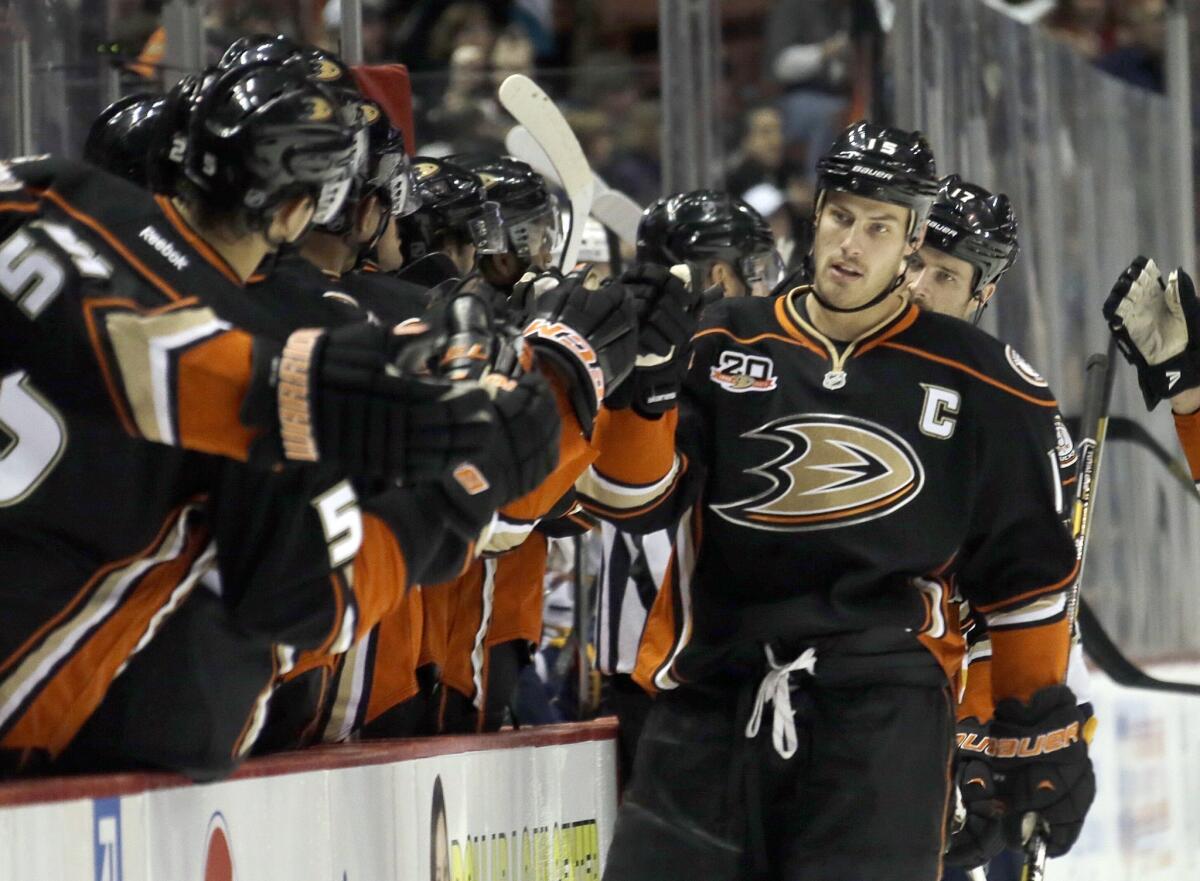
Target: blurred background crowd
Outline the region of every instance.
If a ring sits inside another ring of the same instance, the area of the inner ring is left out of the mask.
[[[533,74],[564,108],[596,171],[611,185],[645,205],[661,194],[658,4],[629,0],[368,0],[362,5],[364,62],[402,61],[412,74],[419,146],[427,156],[477,150],[498,152],[508,124],[495,99],[495,86],[510,73]],[[724,0],[721,5],[722,67],[719,122],[725,157],[721,170],[727,190],[746,199],[770,220],[790,266],[806,252],[814,160],[840,127],[855,118],[884,116],[889,85],[882,62],[895,5],[889,0]],[[34,0],[43,6],[41,21],[56,31],[57,41],[33,40],[33,46],[54,46],[60,57],[40,59],[43,71],[55,63],[82,66],[93,82],[96,47],[119,72],[123,91],[140,90],[171,75],[160,0]],[[1146,89],[1163,90],[1165,0],[988,0],[1038,22],[1054,39],[1064,41],[1109,73]],[[237,35],[277,32],[337,50],[341,15],[339,0],[212,0],[205,4],[209,62]],[[63,149],[77,148],[74,132],[63,134]]]

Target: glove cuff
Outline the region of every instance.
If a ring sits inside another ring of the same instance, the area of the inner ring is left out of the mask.
[[[546,357],[561,373],[568,386],[569,396],[584,434],[590,438],[596,415],[605,396],[606,387],[603,370],[595,350],[585,338],[567,325],[539,318],[533,320],[524,331],[525,340],[540,354]]]
[[[324,330],[308,328],[295,331],[288,338],[281,353],[276,381],[276,401],[281,440],[285,458],[294,461],[315,462],[320,458],[316,438],[316,415],[314,411],[313,376]]]

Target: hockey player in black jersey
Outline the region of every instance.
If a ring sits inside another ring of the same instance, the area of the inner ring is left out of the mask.
[[[219,483],[211,468],[171,448],[268,463],[324,461],[346,473],[434,480],[480,451],[495,421],[486,393],[429,378],[397,376],[387,366],[396,343],[385,332],[355,328],[271,338],[277,321],[248,298],[240,285],[265,254],[337,210],[358,160],[355,140],[336,115],[336,97],[288,71],[256,65],[210,78],[194,95],[193,118],[180,145],[187,185],[176,198],[151,196],[103,173],[57,159],[4,164],[2,217],[6,266],[23,267],[0,299],[0,357],[10,454],[4,461],[5,506],[1,512],[4,627],[0,742],[6,767],[28,771],[66,747],[131,653],[147,644],[223,549],[215,549],[204,503]],[[290,578],[307,562],[324,567],[326,586],[291,624],[290,644],[333,647],[352,638],[359,597],[337,572],[373,528],[358,512],[352,492],[332,492],[272,539],[294,536],[305,548],[301,558],[275,557]],[[380,546],[375,570],[407,568],[395,541]],[[221,587],[235,597],[239,581]],[[282,350],[283,370],[270,370]]]
[[[474,270],[477,261],[487,255],[501,253],[507,249],[499,202],[489,199],[483,181],[474,173],[448,160],[419,156],[414,158],[413,167],[420,207],[397,224],[406,274],[419,262],[431,258],[428,262],[440,265],[442,276],[435,275],[429,279],[436,285],[448,273],[465,276]]]
[[[620,722],[618,758],[623,779],[627,781],[632,771],[632,760],[655,685],[645,676],[647,664],[654,665],[655,647],[668,641],[676,622],[664,608],[652,611],[659,589],[673,565],[674,529],[665,529],[646,535],[627,532],[607,521],[601,523],[603,566],[597,586],[597,667],[608,678],[610,703]],[[637,261],[667,268],[686,265],[690,281],[705,293],[705,300],[767,294],[778,284],[781,265],[769,227],[755,210],[740,199],[710,190],[697,190],[660,199],[644,211],[637,232]]]
[[[1040,815],[1055,853],[1070,848],[1094,788],[1079,712],[1064,682],[1069,643],[1065,596],[1076,570],[1074,546],[1058,515],[1053,433],[1044,415],[1056,406],[1042,379],[1019,355],[961,321],[921,311],[903,297],[905,259],[919,248],[937,186],[932,155],[917,134],[861,123],[845,131],[820,163],[812,284],[773,299],[740,297],[710,306],[694,339],[680,404],[656,419],[635,408],[615,414],[605,427],[623,442],[600,442],[601,454],[579,486],[595,513],[645,531],[688,517],[676,590],[682,637],[662,665],[662,692],[647,721],[609,855],[606,877],[619,879],[783,877],[796,880],[938,879],[952,789],[948,774],[954,746],[954,680],[961,657],[948,624],[951,580],[987,619],[993,639],[993,767],[1005,774],[1011,836],[1018,838],[1025,813]],[[655,278],[647,296],[669,291],[675,282]]]
[[[908,260],[909,295],[918,307],[977,323],[996,292],[1000,280],[1016,260],[1019,250],[1016,218],[1008,198],[952,175],[943,179],[931,211],[923,247]],[[956,755],[955,774],[966,813],[956,816],[946,864],[970,867],[988,862],[1003,850],[1004,837],[994,780],[984,757],[977,753],[993,714],[991,687],[991,642],[986,621],[965,602],[959,602],[960,623],[966,642],[965,685],[959,698],[957,742],[970,746]],[[1055,435],[1065,518],[1075,491],[1077,453],[1059,412],[1048,413]],[[1079,701],[1088,731],[1094,727],[1087,670],[1077,634],[1072,642],[1066,682]],[[946,878],[961,877],[948,870]]]
[[[737,197],[711,190],[697,190],[662,198],[646,209],[638,227],[637,260],[666,266],[687,265],[695,282],[704,290],[724,296],[768,295],[782,279],[783,266],[767,222],[749,205]]]
[[[503,292],[509,292],[528,271],[538,272],[550,268],[552,254],[562,234],[561,223],[557,200],[549,191],[544,180],[526,163],[510,157],[463,154],[449,157],[450,161],[467,169],[483,181],[488,200],[498,204],[502,220],[504,250],[487,253],[478,250],[476,265],[486,281]]]

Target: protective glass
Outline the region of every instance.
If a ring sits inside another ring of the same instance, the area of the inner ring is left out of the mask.
[[[415,183],[411,165],[406,154],[398,151],[393,153],[387,153],[379,157],[375,181],[385,195],[391,215],[395,217],[406,216],[415,212],[421,207],[421,202],[416,192]]]
[[[351,188],[351,180],[334,181],[324,184],[319,191],[313,217],[312,223],[316,225],[328,224],[339,215]]]
[[[467,229],[478,254],[494,254],[503,253],[508,250],[504,231],[504,227],[499,202],[488,201],[483,203],[478,213],[467,222]]]
[[[506,228],[514,253],[526,261],[536,256],[544,253],[548,255],[562,247],[563,229],[557,198],[551,195],[547,206],[525,217],[506,222]]]
[[[753,296],[765,296],[771,293],[782,280],[785,273],[785,266],[778,252],[773,248],[767,251],[754,254],[739,259],[739,269]]]

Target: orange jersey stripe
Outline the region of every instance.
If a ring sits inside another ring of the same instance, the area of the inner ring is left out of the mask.
[[[675,433],[678,420],[678,411],[676,407],[656,420],[645,419],[630,409],[610,412],[610,416],[597,430],[594,443],[601,453],[593,464],[600,473],[616,481],[631,485],[649,485],[657,482],[669,473],[675,462]]]
[[[960,362],[934,354],[918,348],[894,342],[889,341],[878,343],[885,347],[903,351],[909,354],[951,367],[972,376],[985,383],[1027,402],[1040,407],[1051,408],[1057,408],[1057,401],[1040,399],[1026,394]]]
[[[982,605],[972,604],[979,613],[987,613],[1006,606],[1016,605],[1034,598],[1038,596],[1060,590],[1070,584],[1078,573],[1079,565],[1078,560],[1067,575],[1059,581],[1050,585],[1034,589],[994,604]]]
[[[41,195],[58,205],[68,215],[87,226],[98,235],[132,267],[171,300],[181,300],[183,296],[158,275],[151,270],[135,256],[99,221],[69,203],[60,195],[52,190],[39,191]]]
[[[416,591],[409,589],[406,562],[395,536],[385,522],[370,513],[362,516],[363,530],[363,543],[353,563],[354,591],[358,606],[357,638],[361,638],[386,616],[409,601],[408,594]]]
[[[1009,697],[1027,702],[1037,690],[1047,686],[1060,684],[1065,681],[1071,638],[1069,621],[1064,617],[1053,623],[1040,626],[997,630],[991,633],[992,653],[992,695],[994,703]]]
[[[150,569],[120,606],[84,641],[73,651],[67,660],[44,685],[3,739],[3,746],[14,748],[42,748],[55,757],[69,743],[101,701],[118,670],[187,575],[209,541],[206,530],[192,529],[183,550],[176,556]]]
[[[417,693],[419,688],[416,672],[422,647],[424,606],[422,592],[415,589],[409,591],[397,607],[381,621],[375,634],[375,653],[364,722],[370,723]]]
[[[1200,481],[1200,411],[1190,414],[1173,414],[1176,431],[1191,470],[1193,480]]]
[[[535,530],[524,543],[496,560],[495,591],[492,618],[485,639],[485,645],[490,647],[514,640],[524,640],[536,644],[541,640],[544,585],[548,548],[547,538]]]
[[[553,391],[562,425],[559,443],[558,463],[553,472],[537,487],[526,495],[507,504],[502,509],[502,513],[511,520],[531,522],[543,517],[571,488],[580,475],[594,462],[598,454],[596,449],[585,438],[574,409],[560,380],[554,374],[550,374],[550,386]]]
[[[957,716],[959,721],[972,717],[984,724],[990,723],[994,711],[992,677],[992,663],[990,658],[982,658],[969,665],[963,696],[958,707]]]
[[[181,354],[178,364],[178,408],[179,444],[184,448],[222,455],[243,461],[248,458],[251,444],[259,433],[244,425],[239,418],[242,403],[249,389],[252,366],[253,339],[242,331],[230,330],[201,343]]]

